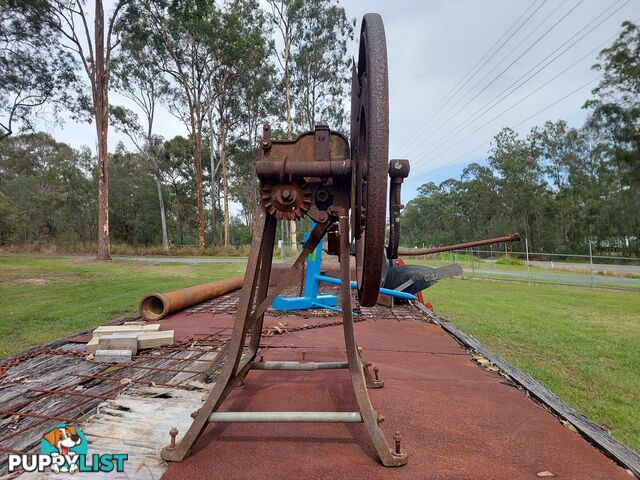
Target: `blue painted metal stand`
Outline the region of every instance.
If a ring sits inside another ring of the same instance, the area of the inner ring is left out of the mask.
[[[272,303],[272,308],[282,311],[287,311],[316,308],[326,308],[340,313],[342,310],[336,307],[337,299],[336,295],[318,294],[319,286],[320,282],[328,283],[336,285],[341,285],[341,280],[337,278],[325,276],[320,274],[320,270],[322,259],[322,250],[323,240],[320,240],[317,247],[307,258],[304,288],[302,297],[284,297],[280,296],[276,297]],[[380,288],[379,293],[406,300],[416,300],[415,296],[411,294],[399,291],[384,288]],[[357,282],[351,281],[351,288],[357,288]],[[310,233],[306,233],[304,237],[304,243],[308,240]]]
[[[341,313],[341,309],[334,307],[337,303],[337,297],[333,295],[318,294],[319,284],[317,277],[320,276],[320,269],[322,258],[322,250],[323,240],[321,239],[316,248],[306,259],[306,269],[303,297],[284,297],[280,296],[276,297],[272,303],[272,308],[277,310],[286,311],[315,308],[327,308]],[[304,243],[308,240],[310,233],[306,233],[304,237]]]

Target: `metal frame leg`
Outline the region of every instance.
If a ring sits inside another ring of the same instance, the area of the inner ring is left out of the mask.
[[[208,424],[210,415],[218,408],[234,387],[241,383],[249,370],[259,344],[264,313],[274,299],[291,281],[288,275],[267,295],[277,220],[262,210],[256,220],[252,244],[231,338],[219,355],[220,360],[224,355],[224,364],[213,389],[202,406],[197,412],[189,429],[179,443],[175,442],[176,431],[172,429],[172,439],[170,444],[162,449],[161,456],[166,461],[182,461]],[[303,250],[291,268],[292,274],[303,265],[306,258],[316,247],[318,241],[324,236],[331,223],[317,224]],[[251,336],[248,353],[243,355],[246,338],[250,330]]]
[[[246,421],[326,421],[327,412],[271,412],[244,414],[239,412],[222,415],[214,413],[235,386],[241,383],[252,366],[259,344],[265,311],[275,297],[289,284],[287,277],[269,294],[268,288],[276,226],[276,219],[262,212],[258,218],[231,339],[219,356],[226,359],[214,387],[205,402],[195,415],[193,423],[180,442],[176,445],[175,438],[178,432],[174,429],[170,432],[172,439],[170,444],[162,449],[161,456],[165,461],[182,461],[211,420]],[[383,382],[371,379],[355,340],[351,300],[349,226],[348,210],[343,210],[339,217],[341,295],[344,333],[349,372],[359,408],[359,415],[351,411],[348,421],[362,421],[384,466],[400,466],[407,463],[407,454],[401,450],[399,434],[394,435],[396,449],[390,448],[382,431],[378,425],[379,417],[372,407],[367,388],[381,387]],[[291,268],[293,272],[300,267],[333,222],[316,226],[306,246]],[[345,421],[338,413],[329,418]],[[248,349],[245,353],[246,336],[250,333]]]
[[[272,230],[275,237],[275,228],[271,228],[272,218],[262,211],[258,216],[250,253],[231,339],[226,350],[225,361],[221,372],[217,379],[214,387],[202,407],[198,410],[193,422],[181,441],[176,446],[175,441],[161,450],[161,457],[167,461],[179,461],[183,460],[208,423],[210,414],[215,411],[237,383],[235,378],[249,368],[251,358],[246,358],[241,362],[251,311],[254,301],[258,279],[265,263],[260,261],[260,256],[272,254],[272,248],[270,253],[264,251],[265,244],[273,244],[273,239],[264,242],[262,238]]]
[[[361,358],[356,345],[353,320],[350,281],[350,255],[349,232],[349,218],[346,211],[340,213],[339,222],[340,253],[341,297],[343,320],[343,324],[347,355],[352,383],[363,421],[380,459],[384,466],[401,466],[407,463],[409,455],[398,447],[394,449],[390,448],[382,430],[378,424],[378,416],[372,406],[369,396]]]

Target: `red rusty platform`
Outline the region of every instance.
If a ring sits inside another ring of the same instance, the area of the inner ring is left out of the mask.
[[[459,344],[437,325],[414,319],[383,318],[378,320],[363,315],[364,320],[356,324],[357,338],[367,360],[379,368],[386,387],[370,391],[374,408],[387,419],[382,425],[390,441],[395,429],[401,431],[403,448],[410,454],[408,465],[396,469],[381,466],[362,424],[210,424],[185,461],[170,465],[164,479],[336,479],[536,479],[539,472],[548,471],[560,479],[631,479],[624,470],[516,388],[504,382],[502,377],[479,366]],[[236,389],[223,405],[223,410],[262,411],[354,411],[356,407],[347,370],[310,372],[250,371],[244,385]],[[300,360],[304,350],[308,361],[345,360],[342,327],[338,325],[285,333],[264,338],[262,354],[266,360]],[[171,316],[170,323],[189,322],[191,332],[195,331],[193,323],[199,322],[203,333],[231,327],[231,316],[202,311]],[[341,317],[311,318],[289,316],[266,318],[266,327],[285,323],[288,328],[336,321]]]

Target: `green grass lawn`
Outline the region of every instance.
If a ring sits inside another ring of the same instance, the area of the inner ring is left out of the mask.
[[[18,256],[14,257],[0,256],[0,358],[33,346],[43,344],[76,332],[109,322],[120,316],[134,312],[141,297],[147,293],[158,292],[185,287],[242,273],[245,267],[242,263],[188,264],[166,263],[159,264],[131,261],[119,261],[100,263],[87,259]]]
[[[506,282],[450,279],[443,281],[425,292],[425,297],[434,304],[436,312],[479,340],[490,349],[533,377],[579,411],[608,429],[620,440],[640,451],[640,293],[545,285],[530,285]]]

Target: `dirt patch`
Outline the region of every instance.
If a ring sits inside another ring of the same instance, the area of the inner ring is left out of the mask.
[[[37,285],[45,285],[49,283],[49,281],[45,279],[41,278],[30,278],[28,279],[23,279],[17,280],[14,282],[20,284]]]

